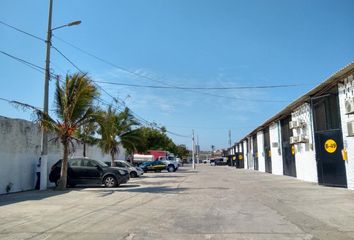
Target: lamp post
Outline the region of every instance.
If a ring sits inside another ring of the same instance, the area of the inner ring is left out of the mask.
[[[48,98],[49,91],[50,69],[50,52],[52,35],[52,31],[63,27],[67,27],[77,25],[81,23],[81,21],[75,21],[52,29],[52,12],[53,0],[49,0],[49,9],[48,26],[46,44],[46,52],[45,71],[44,94],[44,103],[43,112],[48,115],[48,104],[49,96]],[[47,177],[48,143],[48,134],[46,130],[42,128],[41,149],[41,163],[40,190],[45,190],[47,187]]]

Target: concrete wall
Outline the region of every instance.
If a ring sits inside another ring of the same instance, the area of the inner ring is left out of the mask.
[[[40,156],[41,133],[39,128],[33,123],[28,121],[17,119],[12,119],[0,116],[0,190],[0,194],[8,192],[6,190],[7,186],[11,187],[9,192],[15,192],[29,190],[33,189],[35,184],[35,166]],[[48,173],[49,173],[51,166],[62,157],[62,148],[60,143],[50,140],[48,148]],[[87,147],[87,155],[89,158],[98,159],[104,161],[110,161],[110,156],[102,154],[100,150],[96,147]],[[82,156],[82,146],[75,146],[75,151],[71,156]],[[124,158],[125,154],[125,150],[121,149],[119,158]],[[49,139],[55,138],[54,136],[50,136]]]
[[[305,135],[308,139],[308,143],[303,143],[295,144],[295,155],[297,178],[299,179],[312,182],[318,182],[317,171],[316,159],[314,143],[313,123],[312,118],[312,113],[310,105],[311,104],[305,103],[292,112],[292,121],[300,120],[304,122],[306,126],[299,128],[293,129],[293,136]]]
[[[264,136],[263,131],[259,131],[258,133],[257,131],[257,145],[258,151],[257,149],[258,155],[258,159],[259,171],[264,172],[265,172],[265,160],[264,143]]]
[[[277,122],[269,126],[270,136],[271,151],[272,169],[272,173],[278,175],[283,175],[283,164],[281,150],[281,141],[280,130],[280,126],[279,122]]]
[[[350,99],[354,97],[354,82],[353,77],[354,79],[353,73],[347,77],[344,78],[344,82],[338,86],[340,108],[341,122],[343,134],[343,139],[344,147],[347,151],[348,159],[345,165],[346,166],[347,182],[348,188],[354,190],[354,136],[348,136],[348,132],[347,123],[353,121],[354,121],[354,114],[347,115],[345,107],[345,101]]]

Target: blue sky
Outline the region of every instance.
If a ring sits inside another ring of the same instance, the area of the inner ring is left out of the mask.
[[[354,0],[287,0],[177,0],[129,0],[124,1],[116,0],[97,1],[91,0],[54,0],[53,15],[53,28],[75,20],[82,20],[82,25],[59,29],[54,32],[53,44],[83,71],[87,72],[94,80],[147,85],[199,86],[212,87],[247,86],[297,84],[302,86],[277,89],[217,90],[191,90],[138,88],[99,84],[111,94],[125,100],[126,105],[141,117],[167,127],[169,131],[190,136],[193,128],[198,135],[202,149],[209,150],[212,144],[219,148],[228,147],[228,130],[231,129],[233,143],[294,100],[324,80],[338,70],[354,60]],[[37,106],[43,106],[43,87],[44,75],[0,53],[1,86],[0,97],[24,102]],[[46,37],[48,10],[48,1],[2,0],[0,4],[0,20],[42,38]],[[44,67],[45,51],[44,43],[0,24],[0,50]],[[63,75],[76,72],[75,68],[52,49],[51,68],[53,73]],[[31,119],[31,114],[14,108],[6,102],[0,101],[0,114],[7,117]],[[137,73],[140,77],[99,61],[70,46],[60,38],[122,68]],[[177,144],[191,145],[191,139],[170,135]],[[109,97],[102,92],[102,98],[111,102]],[[54,84],[52,80],[50,87],[52,96]],[[51,95],[50,106],[54,103]]]

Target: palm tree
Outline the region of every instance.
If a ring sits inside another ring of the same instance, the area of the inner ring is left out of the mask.
[[[61,166],[60,178],[57,184],[57,189],[62,190],[66,189],[67,181],[67,165],[70,145],[73,145],[73,140],[77,140],[74,135],[76,130],[82,126],[93,120],[94,111],[92,110],[93,101],[98,94],[98,92],[91,80],[86,74],[77,73],[72,75],[66,75],[65,81],[60,85],[59,78],[56,82],[55,101],[54,109],[57,116],[56,120],[51,117],[42,111],[32,106],[24,104],[18,103],[20,106],[33,109],[38,117],[39,124],[47,131],[53,132],[57,135],[56,139],[60,140],[63,146],[63,156]]]
[[[111,166],[116,166],[114,161],[115,157],[119,152],[119,146],[121,145],[128,150],[135,149],[135,143],[138,139],[133,128],[138,125],[138,123],[133,116],[128,108],[126,108],[121,112],[119,113],[110,105],[106,111],[100,111],[97,119],[99,126],[98,133],[102,136],[98,144],[102,151],[103,152],[111,155]]]
[[[88,122],[78,129],[77,130],[75,134],[75,135],[80,141],[83,145],[83,157],[86,157],[86,151],[87,145],[94,145],[98,143],[98,139],[94,136],[96,132],[97,128],[97,124],[94,122]]]

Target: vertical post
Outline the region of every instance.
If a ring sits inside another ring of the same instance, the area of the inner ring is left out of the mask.
[[[48,29],[47,33],[46,48],[46,59],[45,72],[44,95],[44,114],[48,114],[49,91],[50,69],[50,51],[51,45],[52,29],[51,31],[52,25],[52,10],[53,0],[50,0],[49,3]],[[41,154],[42,157],[41,162],[41,167],[40,190],[45,190],[47,187],[47,171],[48,149],[48,134],[46,130],[42,128]]]
[[[231,131],[230,129],[228,133],[229,138],[229,142],[230,156],[231,154]],[[231,156],[229,162],[230,166],[232,166],[232,160],[233,162],[232,158]]]
[[[192,168],[195,169],[195,147],[194,134],[194,130],[192,130]]]
[[[197,159],[197,163],[200,164],[200,155],[199,157],[200,149],[199,140],[199,136],[197,133],[197,146],[196,153]]]

